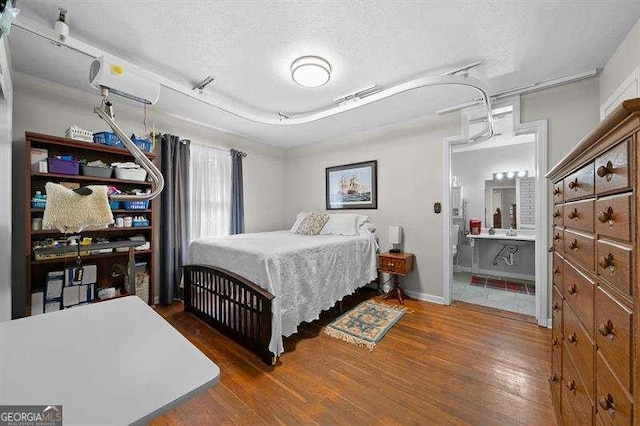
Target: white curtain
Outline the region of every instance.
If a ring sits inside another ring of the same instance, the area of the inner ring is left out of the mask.
[[[190,161],[190,192],[191,196],[190,203],[190,241],[200,237],[229,235],[230,229],[231,207],[231,172],[232,162],[230,151],[196,144],[192,143]]]

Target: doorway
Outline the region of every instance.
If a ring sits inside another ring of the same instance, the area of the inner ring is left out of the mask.
[[[550,322],[547,315],[549,311],[547,265],[547,184],[544,176],[547,166],[547,120],[521,124],[519,114],[519,98],[494,106],[494,111],[499,111],[496,123],[497,135],[488,141],[469,145],[464,127],[461,136],[447,138],[445,150],[445,220],[445,271],[444,300],[447,305],[456,300],[533,316],[539,325],[547,327]],[[468,123],[473,123],[473,111],[463,111],[463,124],[466,116]]]

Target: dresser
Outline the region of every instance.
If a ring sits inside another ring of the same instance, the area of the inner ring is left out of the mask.
[[[552,322],[550,386],[554,406],[561,425],[624,425],[639,424],[638,406],[640,354],[638,336],[640,332],[638,290],[638,268],[640,261],[637,236],[640,231],[638,220],[640,206],[637,195],[640,185],[640,98],[626,101],[578,143],[571,152],[549,171],[547,177],[552,183],[552,282]]]

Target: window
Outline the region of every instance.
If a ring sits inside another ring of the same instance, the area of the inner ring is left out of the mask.
[[[199,145],[192,143],[190,157],[190,180],[189,184],[191,197],[190,202],[190,241],[200,237],[229,235],[230,229],[231,201],[231,157],[229,151],[221,149]]]

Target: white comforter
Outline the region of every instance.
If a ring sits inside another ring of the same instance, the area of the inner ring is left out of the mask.
[[[188,263],[220,267],[236,273],[250,280],[274,295],[272,335],[269,348],[276,356],[284,352],[282,337],[296,333],[298,324],[318,319],[321,311],[331,307],[345,296],[352,293],[358,288],[374,280],[377,276],[376,258],[377,244],[374,234],[358,236],[336,236],[330,235],[304,236],[285,231],[278,231],[221,237],[210,237],[197,239],[190,244]]]

